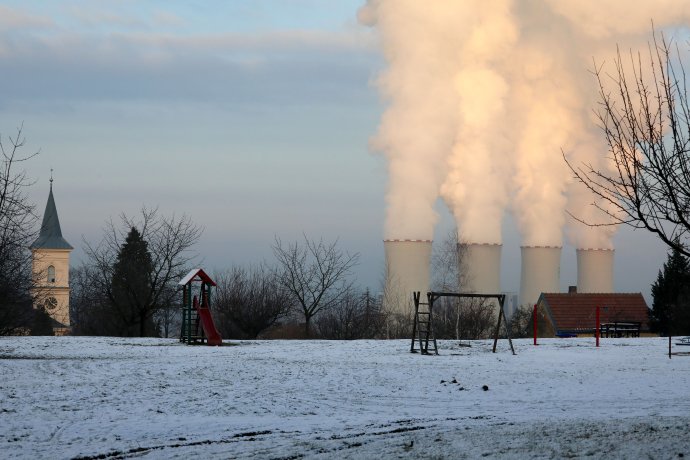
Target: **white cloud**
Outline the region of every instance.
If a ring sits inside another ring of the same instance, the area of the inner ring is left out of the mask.
[[[152,21],[155,26],[164,27],[170,27],[172,26],[177,27],[185,25],[186,21],[181,17],[170,12],[161,10],[158,10],[153,13]]]
[[[53,21],[49,18],[37,15],[33,15],[23,11],[0,5],[0,31],[17,30],[31,28],[49,28],[54,26]]]
[[[110,26],[129,29],[141,29],[147,26],[146,22],[138,18],[112,11],[107,11],[100,9],[94,9],[74,6],[68,9],[69,15],[79,22],[82,26],[93,27]]]
[[[259,104],[326,103],[351,103],[364,97],[369,97],[367,83],[371,70],[378,58],[373,33],[369,30],[357,29],[332,31],[286,30],[264,33],[231,33],[196,35],[176,35],[172,33],[152,33],[140,31],[104,31],[76,32],[56,27],[48,33],[23,35],[19,41],[10,35],[0,36],[0,63],[6,70],[4,76],[8,97],[3,101],[5,105],[15,102],[31,100],[44,105],[51,101],[110,100],[189,100],[220,104],[255,103]]]
[[[157,33],[137,33],[117,34],[118,38],[124,41],[155,48],[170,48],[181,51],[204,51],[233,50],[256,51],[315,50],[324,50],[331,49],[335,51],[356,50],[375,50],[376,41],[373,34],[368,31],[358,30],[331,32],[308,30],[284,30],[264,33],[231,33],[185,36]]]

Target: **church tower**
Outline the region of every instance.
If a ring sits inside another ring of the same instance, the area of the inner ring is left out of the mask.
[[[42,305],[53,320],[53,330],[56,335],[64,335],[70,333],[69,296],[69,257],[73,248],[62,236],[59,220],[52,189],[53,181],[51,174],[49,195],[43,218],[39,236],[30,247],[32,254],[32,268],[34,279],[33,297],[36,306]]]

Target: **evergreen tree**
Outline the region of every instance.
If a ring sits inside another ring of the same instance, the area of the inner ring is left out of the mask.
[[[152,260],[147,243],[136,228],[132,227],[118,254],[113,270],[111,296],[114,320],[117,326],[117,335],[124,336],[153,336],[157,335],[153,321],[153,317],[156,307],[153,303],[151,286]]]
[[[683,335],[690,334],[690,260],[674,248],[670,254],[652,287],[653,306],[649,313],[650,319],[650,330],[665,335]]]

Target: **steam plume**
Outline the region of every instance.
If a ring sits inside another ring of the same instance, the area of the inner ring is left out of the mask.
[[[359,13],[360,21],[377,27],[381,34],[383,51],[389,66],[378,79],[377,84],[388,105],[376,135],[372,140],[373,149],[383,152],[389,160],[389,177],[385,234],[386,239],[411,239],[432,240],[437,214],[433,208],[439,193],[439,187],[445,176],[443,165],[450,151],[455,135],[456,102],[457,96],[452,84],[456,69],[455,58],[458,32],[463,26],[456,21],[463,8],[453,2],[438,4],[433,8],[418,0],[370,1]]]
[[[610,227],[589,228],[568,218],[566,209],[588,221],[602,221],[590,205],[592,197],[572,181],[572,175],[562,158],[562,151],[576,164],[586,162],[599,169],[609,168],[605,146],[592,117],[597,95],[596,83],[590,71],[594,62],[611,62],[617,44],[634,50],[644,45],[651,32],[652,20],[657,30],[687,26],[690,21],[688,0],[620,0],[578,1],[548,0],[447,0],[429,3],[416,0],[371,0],[359,10],[360,22],[377,27],[388,66],[377,82],[387,106],[371,147],[387,155],[390,172],[387,196],[386,238],[431,239],[436,218],[433,205],[441,195],[455,215],[462,239],[471,243],[501,243],[501,216],[512,207],[526,246],[562,246],[564,226],[568,225],[568,236],[578,248],[612,248]]]
[[[508,202],[507,178],[509,173],[509,162],[505,161],[510,145],[504,130],[495,129],[509,122],[506,116],[506,100],[509,95],[509,87],[502,72],[507,58],[517,39],[517,28],[511,9],[512,0],[504,0],[487,3],[481,0],[460,2],[463,8],[462,15],[470,17],[468,31],[458,49],[454,89],[457,94],[456,138],[448,163],[448,174],[441,190],[441,194],[455,215],[463,239],[475,243],[499,244],[501,240],[501,221]]]

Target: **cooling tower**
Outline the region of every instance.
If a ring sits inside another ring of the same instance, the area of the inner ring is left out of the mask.
[[[461,262],[460,272],[461,280],[461,289],[463,292],[484,294],[500,294],[500,273],[501,251],[502,245],[498,244],[468,244],[466,245],[459,245],[460,258]]]
[[[577,249],[577,293],[610,293],[614,292],[613,285],[614,250],[608,249]]]
[[[415,291],[420,291],[425,302],[430,283],[430,268],[432,249],[432,240],[384,240],[384,246],[386,265],[386,271],[384,298],[384,308],[390,312],[407,315],[413,312],[413,303],[412,296]]]
[[[560,267],[561,247],[533,246],[523,246],[521,249],[521,273],[520,296],[520,305],[533,305],[537,303],[539,297],[542,292],[553,293],[559,292],[560,280]]]

